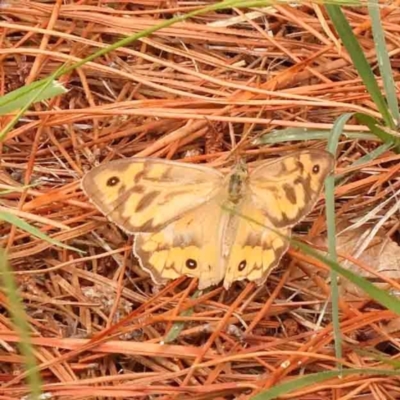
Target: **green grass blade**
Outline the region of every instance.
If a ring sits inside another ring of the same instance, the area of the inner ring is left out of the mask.
[[[302,128],[287,128],[287,129],[271,131],[271,132],[260,137],[253,141],[253,145],[260,145],[271,144],[284,143],[290,141],[324,140],[328,140],[331,134],[331,130],[318,130]],[[363,140],[376,140],[376,137],[372,134],[364,132],[352,132],[342,131],[342,135],[348,139]]]
[[[392,146],[390,143],[385,143],[380,146],[361,157],[354,161],[351,165],[352,166],[361,165],[377,158],[384,153],[389,150]]]
[[[335,177],[331,175],[326,178],[325,183],[326,211],[328,246],[328,252],[329,256],[333,261],[337,261],[336,243],[335,198],[334,194],[335,190]],[[334,334],[335,352],[336,357],[338,360],[342,359],[342,341],[340,327],[339,310],[339,297],[338,278],[337,273],[332,269],[330,274],[331,282],[332,314],[332,321]],[[337,119],[332,129],[328,142],[327,149],[331,154],[336,155],[339,139],[342,134],[345,125],[353,115],[353,113],[347,113]],[[341,371],[342,367],[340,362],[337,366]]]
[[[186,326],[186,322],[178,321],[179,322],[175,322],[165,337],[164,341],[163,341],[165,344],[170,343],[176,340],[181,332],[184,328]],[[191,316],[194,311],[191,307],[190,309],[184,311],[179,315],[182,316]],[[199,297],[203,292],[202,290],[197,290],[191,297],[191,299],[195,299]]]
[[[354,161],[350,166],[355,166],[364,164],[377,158],[394,146],[390,143],[385,143]],[[351,172],[349,173],[343,173],[335,175],[335,186],[342,185],[346,183],[356,172]]]
[[[384,98],[381,92],[371,68],[366,58],[362,49],[340,7],[329,4],[328,3],[325,7],[333,23],[357,70],[363,82],[382,116],[387,126],[393,129],[395,128],[395,124]]]
[[[12,112],[24,108],[28,104],[30,104],[51,98],[68,92],[66,88],[56,81],[51,81],[47,87],[43,88],[44,82],[42,79],[41,81],[37,81],[19,88],[0,97],[0,115]]]
[[[396,85],[393,76],[390,60],[385,40],[385,34],[381,22],[379,4],[377,0],[368,0],[368,8],[371,19],[371,25],[380,73],[382,79],[387,102],[391,113],[397,124],[400,124],[400,118],[399,107],[396,90]]]
[[[397,149],[397,152],[400,152],[400,139],[382,129],[379,125],[378,121],[374,118],[368,115],[360,113],[355,113],[355,117],[362,123],[367,126],[374,135],[380,138],[383,142],[388,144],[392,144],[393,147]]]
[[[393,359],[389,358],[386,354],[379,351],[373,348],[366,349],[362,349],[358,347],[354,346],[350,346],[353,350],[356,353],[362,356],[368,357],[372,359],[373,360],[377,360],[389,366],[393,367],[393,369],[400,370],[400,361],[398,360]]]
[[[387,370],[381,369],[345,369],[342,371],[327,371],[306,375],[300,378],[296,378],[288,382],[283,383],[250,398],[250,400],[272,400],[299,389],[310,386],[314,384],[338,377],[340,372],[344,376],[365,374],[363,375],[392,376],[400,375],[400,371]]]
[[[14,193],[21,193],[30,188],[35,187],[39,184],[37,183],[31,183],[33,184],[17,186],[2,185],[0,186],[7,187],[9,188],[5,189],[0,189],[0,196],[7,194]]]
[[[21,108],[18,112],[4,128],[0,132],[0,142],[5,140],[7,134],[14,126],[24,113],[29,109],[30,105],[43,95],[47,90],[55,85],[55,76],[57,75],[57,71],[56,71],[47,78],[41,81],[36,82],[36,85],[32,84],[33,86],[28,85],[28,90],[26,91],[22,90],[25,88],[21,88],[21,93],[24,93],[25,98],[27,102]],[[14,101],[20,100],[21,94],[15,97],[11,96],[8,105],[12,104],[16,105],[10,100],[14,99]]]
[[[3,287],[5,288],[9,303],[8,310],[11,315],[16,331],[20,338],[18,345],[20,351],[23,356],[26,370],[28,371],[27,378],[28,384],[31,392],[29,397],[32,399],[38,399],[41,394],[41,380],[40,375],[36,367],[36,360],[30,338],[30,329],[21,299],[18,294],[17,286],[6,256],[4,250],[0,249],[0,275]]]
[[[9,223],[30,234],[51,244],[62,248],[74,251],[81,253],[85,253],[83,251],[74,247],[65,244],[59,241],[48,236],[35,227],[26,222],[13,214],[4,212],[0,212],[0,219]]]
[[[394,296],[390,295],[387,291],[380,289],[366,279],[342,267],[336,262],[324,256],[309,246],[294,239],[290,239],[290,242],[306,253],[309,254],[326,265],[339,274],[347,279],[360,288],[376,301],[390,310],[400,315],[400,300]]]

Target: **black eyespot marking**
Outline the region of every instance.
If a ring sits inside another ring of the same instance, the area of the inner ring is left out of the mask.
[[[238,270],[241,272],[245,269],[247,264],[246,260],[242,260],[239,264],[238,266]]]
[[[191,270],[193,270],[197,268],[197,262],[195,260],[191,259],[187,259],[186,262],[186,267]]]
[[[317,163],[315,166],[314,164],[312,171],[314,174],[318,174],[320,171],[320,167]]]
[[[116,186],[119,182],[120,184],[120,179],[118,177],[114,176],[112,177],[110,177],[107,181],[106,185],[110,187]]]

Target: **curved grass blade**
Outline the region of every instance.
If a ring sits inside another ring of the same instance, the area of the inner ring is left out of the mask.
[[[342,371],[326,371],[307,375],[276,386],[268,390],[250,398],[250,400],[272,400],[296,390],[310,386],[314,384],[338,377],[340,372],[343,376],[347,376],[355,374],[386,376],[395,376],[400,375],[400,371],[395,370],[373,369],[345,369]]]
[[[325,190],[326,212],[327,226],[328,248],[328,255],[333,261],[337,262],[336,242],[335,199],[334,195],[335,189],[335,177],[331,175],[325,179]],[[332,312],[332,320],[334,336],[335,350],[335,355],[338,360],[342,360],[342,343],[340,327],[339,312],[339,293],[337,273],[332,269],[330,274],[331,284]],[[327,150],[336,157],[336,155],[339,139],[342,134],[345,125],[353,115],[353,113],[346,113],[337,119],[335,122],[330,135],[327,146]],[[341,371],[342,366],[339,362],[337,366]]]
[[[392,134],[387,132],[387,131],[380,127],[378,121],[374,118],[368,115],[361,113],[355,113],[355,117],[362,123],[367,126],[374,135],[381,139],[384,143],[391,144],[396,149],[399,154],[400,151],[400,139]]]
[[[336,262],[324,256],[309,246],[305,245],[305,244],[294,239],[290,239],[291,243],[299,248],[306,253],[330,267],[333,270],[353,283],[360,288],[376,301],[398,315],[400,315],[400,300],[394,296],[390,295],[387,291],[380,289],[366,279],[344,268]]]

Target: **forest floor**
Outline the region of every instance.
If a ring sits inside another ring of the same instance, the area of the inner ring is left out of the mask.
[[[252,168],[261,162],[304,149],[325,149],[335,122],[346,113],[361,113],[380,119],[380,112],[373,102],[321,4],[275,5],[262,8],[233,8],[210,11],[163,28],[93,60],[58,78],[69,92],[32,105],[2,142],[0,181],[2,210],[28,221],[50,237],[82,251],[58,247],[4,221],[1,239],[16,278],[32,332],[34,353],[41,372],[43,391],[58,399],[262,399],[260,393],[308,375],[336,371],[339,360],[344,368],[390,370],[399,352],[400,319],[347,280],[339,279],[338,311],[331,309],[330,268],[293,245],[262,286],[246,280],[235,283],[226,291],[221,284],[197,292],[197,280],[184,276],[158,287],[132,254],[133,239],[101,214],[80,188],[83,175],[102,162],[131,157],[154,157],[206,165],[227,173],[239,155]],[[90,0],[76,3],[28,1],[9,3],[1,9],[1,90],[6,93],[50,75],[63,63],[73,64],[114,42],[212,3],[171,1],[99,2]],[[336,153],[335,176],[346,177],[336,181],[335,206],[339,263],[394,294],[398,291],[399,219],[392,211],[398,199],[399,155],[390,148],[366,162],[364,158],[383,143],[353,116],[346,121]],[[286,393],[285,399],[394,399],[400,396],[397,376],[351,372],[341,377],[320,375]],[[16,399],[28,394],[23,362],[16,345],[21,339],[6,311],[1,315],[0,398]],[[293,229],[293,237],[323,252],[328,249],[324,191],[310,214]],[[347,7],[342,9],[373,68],[377,62],[367,7]],[[400,63],[398,48],[400,16],[399,7],[381,11],[394,73],[398,78]],[[342,358],[336,359],[333,314],[339,316]],[[12,306],[2,294],[1,305],[5,311]]]

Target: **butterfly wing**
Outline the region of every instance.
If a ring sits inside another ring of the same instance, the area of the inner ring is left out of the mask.
[[[224,282],[224,286],[227,290],[234,281],[246,279],[250,281],[255,281],[259,285],[263,283],[267,278],[272,269],[276,267],[288,248],[289,244],[284,238],[290,236],[291,233],[290,228],[277,228],[267,229],[270,223],[262,211],[254,208],[254,204],[248,201],[243,206],[240,212],[243,217],[238,216],[234,219],[236,223],[233,241],[227,262],[226,272]],[[254,222],[258,220],[262,224]]]
[[[187,213],[183,216],[156,233],[142,233],[135,236],[134,251],[140,262],[141,267],[149,272],[156,283],[163,283],[167,280],[176,278],[185,275],[199,279],[198,288],[202,289],[220,282],[226,273],[221,256],[221,235],[224,228],[226,215],[222,211],[218,201],[211,201]]]
[[[291,227],[307,215],[313,208],[323,187],[324,179],[332,171],[334,164],[334,158],[328,153],[323,151],[311,150],[297,153],[272,162],[265,163],[253,171],[250,177],[249,190],[239,210],[240,216],[233,217],[236,221],[233,235],[231,250],[228,258],[224,283],[226,289],[235,281],[246,278],[259,284],[263,283],[288,249],[288,241],[283,238],[291,236]]]
[[[113,161],[99,166],[93,169],[85,175],[82,181],[83,190],[100,211],[127,233],[154,232],[158,231],[187,212],[205,203],[216,195],[220,189],[224,176],[219,172],[211,168],[158,159],[144,158],[135,158]]]
[[[263,213],[274,227],[289,227],[295,225],[312,210],[322,189],[326,177],[332,170],[334,166],[334,158],[330,153],[320,150],[306,150],[263,164],[254,170],[250,177],[249,188],[251,200]]]

